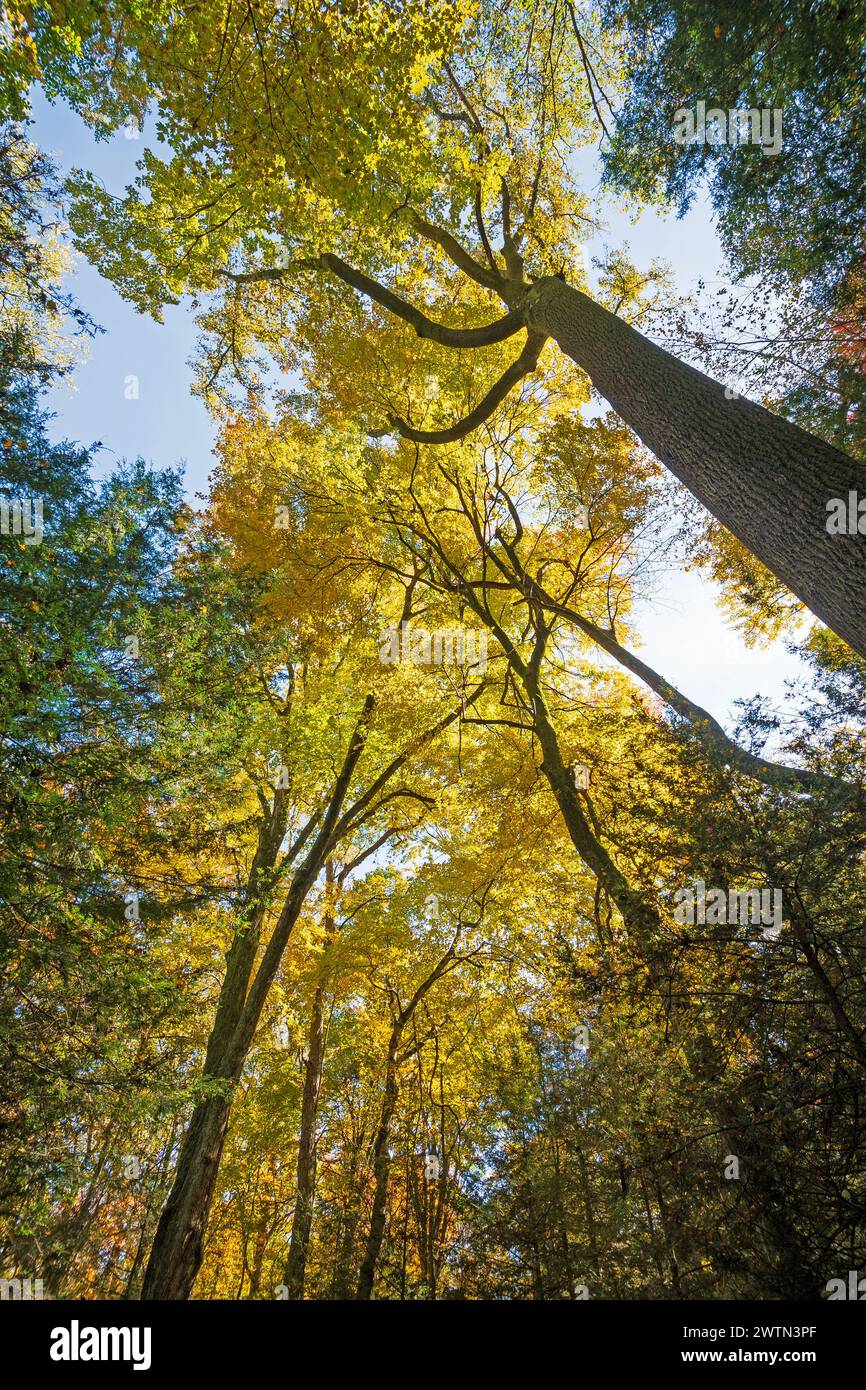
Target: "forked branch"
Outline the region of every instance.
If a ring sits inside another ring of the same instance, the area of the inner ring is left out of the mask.
[[[419,443],[443,444],[457,442],[465,437],[490,417],[518,382],[535,370],[546,337],[542,334],[529,332],[521,353],[494,384],[475,408],[452,426],[439,430],[423,430],[414,428],[407,422],[396,416],[389,416],[390,428],[403,437]],[[389,431],[383,430],[375,432],[380,436]]]

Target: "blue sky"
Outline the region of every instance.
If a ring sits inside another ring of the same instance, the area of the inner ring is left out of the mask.
[[[201,402],[190,393],[192,355],[197,334],[191,312],[185,305],[167,310],[162,325],[138,313],[80,257],[69,288],[105,331],[91,343],[88,359],[51,397],[55,434],[85,443],[103,441],[102,466],[108,468],[115,459],[140,456],[157,467],[184,465],[188,496],[206,492],[215,429]],[[726,625],[716,605],[714,588],[697,575],[671,571],[658,582],[652,600],[638,607],[643,658],[728,725],[734,700],[760,693],[782,702],[785,679],[804,673],[802,664],[777,643],[765,650],[750,650]],[[647,209],[636,223],[608,199],[602,206],[607,230],[588,245],[588,257],[628,241],[633,260],[642,267],[658,256],[670,262],[678,289],[689,291],[701,276],[708,283],[724,275],[724,260],[706,200],[699,200],[681,221]],[[79,118],[35,92],[32,138],[44,149],[55,154],[63,170],[76,165],[92,170],[111,192],[119,193],[135,176],[135,164],[148,134],[136,141],[120,133],[97,143]],[[597,192],[597,174],[590,151],[580,158],[588,191]],[[138,378],[139,399],[126,399],[125,380],[133,374]]]
[[[69,288],[105,331],[92,340],[86,361],[53,392],[50,403],[57,416],[55,432],[87,444],[96,439],[103,441],[102,466],[109,468],[115,459],[140,456],[159,467],[184,463],[189,497],[206,490],[215,430],[202,402],[190,394],[191,371],[189,363],[197,336],[192,314],[184,305],[167,309],[163,325],[137,312],[80,256]],[[61,104],[51,106],[40,92],[34,90],[32,140],[57,158],[64,172],[76,165],[93,171],[111,192],[120,193],[133,179],[144,142],[119,135],[97,143],[82,121]],[[139,378],[139,399],[126,399],[125,379],[132,374]]]

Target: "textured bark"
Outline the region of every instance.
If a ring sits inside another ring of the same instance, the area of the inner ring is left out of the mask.
[[[174,1183],[158,1223],[141,1291],[142,1300],[170,1300],[187,1298],[201,1261],[204,1235],[230,1112],[228,1089],[223,1097],[213,1097],[196,1106],[180,1150]],[[285,793],[277,790],[269,816],[262,827],[243,899],[240,919],[227,958],[226,971],[207,1048],[203,1076],[232,1082],[236,1079],[225,1063],[242,1016],[247,990],[258,946],[268,895],[268,883],[286,827],[288,810]]]
[[[181,1300],[189,1297],[202,1258],[204,1235],[223,1146],[230,1110],[229,1099],[213,1098],[196,1107],[180,1152],[175,1180],[168,1200],[160,1218],[149,1259],[141,1294],[143,1300]]]
[[[586,372],[595,387],[640,439],[727,529],[827,625],[862,655],[866,656],[866,537],[827,534],[827,503],[833,498],[847,499],[850,489],[866,497],[866,467],[829,445],[747,399],[726,399],[722,386],[654,344],[622,320],[558,277],[545,277],[529,289],[524,302],[529,328],[549,335]]]
[[[202,1258],[204,1236],[226,1134],[234,1087],[240,1077],[267,994],[291,932],[318,869],[305,865],[305,870],[296,876],[252,987],[242,1007],[238,1023],[221,1058],[205,1072],[206,1079],[224,1083],[224,1094],[197,1104],[179,1156],[174,1185],[160,1219],[150,1256],[141,1296],[145,1300],[169,1300],[189,1298]],[[232,996],[225,1008],[233,1007],[242,982],[236,977],[232,982]]]

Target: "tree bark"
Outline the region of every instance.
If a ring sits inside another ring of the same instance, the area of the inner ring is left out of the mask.
[[[866,657],[866,536],[832,535],[826,531],[827,503],[834,498],[846,499],[852,490],[866,497],[866,467],[830,445],[747,399],[727,399],[721,385],[656,345],[618,317],[557,277],[545,277],[530,288],[524,301],[528,328],[551,336],[641,440],[728,530],[828,626],[857,652]]]
[[[296,1199],[292,1226],[290,1247],[284,1278],[288,1300],[303,1300],[314,1203],[317,1159],[316,1146],[316,1128],[325,1050],[325,984],[320,984],[315,993],[309,1027],[297,1166]],[[326,937],[334,931],[334,916],[329,913],[325,920]],[[328,862],[328,875],[331,882],[331,866]]]
[[[182,1144],[174,1183],[168,1200],[160,1218],[150,1255],[141,1294],[143,1300],[181,1300],[189,1297],[202,1258],[204,1234],[210,1208],[230,1111],[230,1100],[215,1097],[197,1106]]]

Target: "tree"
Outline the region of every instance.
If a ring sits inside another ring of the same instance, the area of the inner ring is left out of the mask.
[[[653,197],[660,191],[684,212],[703,177],[708,178],[725,248],[740,271],[801,289],[804,279],[827,308],[852,267],[863,257],[862,220],[858,191],[866,177],[866,149],[863,142],[863,53],[866,46],[866,18],[860,5],[818,6],[798,1],[776,17],[754,13],[735,3],[719,3],[712,11],[689,0],[641,0],[636,4],[610,0],[602,5],[605,22],[618,27],[630,76],[604,158],[608,183]],[[673,138],[675,113],[701,99],[708,109],[773,111],[780,144],[765,155],[757,144],[708,137],[681,144]]]
[[[316,277],[300,302],[317,302],[319,276],[353,288],[439,345],[470,350],[526,334],[522,349],[478,391],[462,420],[420,430],[396,411],[370,425],[427,442],[457,437],[478,425],[520,380],[535,370],[545,341],[553,339],[644,442],[719,520],[820,618],[862,652],[866,643],[857,596],[863,577],[863,548],[858,535],[827,535],[826,503],[862,486],[862,468],[838,450],[745,399],[728,399],[718,384],[671,356],[562,277],[576,246],[575,221],[585,207],[564,163],[566,147],[584,138],[598,103],[582,33],[569,6],[510,5],[507,37],[496,4],[469,13],[428,0],[393,19],[383,5],[364,10],[303,7],[292,22],[289,64],[280,10],[257,13],[233,0],[215,0],[185,19],[135,35],[136,73],[159,91],[164,133],[174,155],[167,164],[148,153],[141,164],[143,184],[118,202],[82,175],[73,222],[79,245],[133,302],[154,312],[183,292],[214,291],[227,276],[236,291],[259,288],[238,315],[221,308],[216,361],[242,363],[252,345],[286,337],[301,285]],[[96,54],[111,104],[122,97],[124,74]],[[440,289],[432,301],[408,292],[420,269]],[[436,319],[433,307],[445,297],[461,305],[455,323]],[[276,347],[280,361],[297,355],[288,341]],[[493,302],[506,312],[491,320]]]
[[[78,234],[143,309],[190,290],[205,295],[197,385],[222,420],[212,494],[198,516],[181,506],[177,479],[127,464],[98,489],[84,451],[50,444],[32,388],[49,359],[57,261],[27,229],[55,222],[31,151],[0,189],[9,239],[0,358],[8,380],[7,485],[47,502],[40,545],[7,534],[7,609],[17,643],[0,681],[8,798],[0,878],[15,936],[1,965],[8,985],[2,1248],[60,1292],[128,1297],[505,1298],[812,1296],[863,1255],[862,1077],[866,1056],[862,945],[864,662],[827,628],[808,634],[812,680],[779,712],[757,697],[724,727],[641,657],[634,606],[660,564],[707,562],[768,628],[792,602],[730,532],[722,550],[696,505],[614,414],[582,419],[592,389],[570,352],[684,456],[699,438],[660,395],[667,361],[691,401],[724,394],[678,357],[710,356],[729,377],[737,315],[693,334],[657,268],[644,277],[617,253],[603,266],[595,301],[559,277],[576,256],[587,208],[570,179],[569,143],[610,122],[617,85],[615,35],[569,5],[302,5],[290,13],[207,0],[203,9],[78,9],[55,39],[41,13],[25,20],[40,64],[90,119],[138,116],[156,83],[170,158],[145,155],[144,181],[117,207],[79,178]],[[835,316],[780,304],[776,361],[819,315],[804,376],[783,362],[775,398],[846,447],[857,434],[839,419],[860,303],[852,274]],[[7,346],[19,324],[23,374]],[[649,326],[676,354],[639,337]]]
[[[4,908],[0,970],[3,976],[2,1248],[15,1267],[39,1273],[55,1296],[67,1288],[100,1206],[123,1210],[133,1190],[123,1174],[121,1126],[130,1134],[143,1114],[153,1115],[159,1036],[182,1026],[183,1003],[177,977],[163,955],[165,932],[154,923],[149,946],[130,918],[128,893],[138,877],[117,828],[139,816],[151,782],[172,777],[171,755],[155,749],[157,718],[151,668],[129,659],[125,635],[160,623],[164,574],[183,507],[176,473],[153,473],[140,462],[122,465],[98,486],[89,476],[95,449],[54,440],[41,389],[69,368],[68,346],[57,337],[64,312],[80,335],[93,330],[89,318],[59,288],[67,260],[55,236],[60,217],[50,167],[16,129],[6,126],[0,139],[0,211],[4,248],[0,276],[0,487],[3,503],[0,609],[5,655],[0,686],[3,780],[0,885]]]
[[[462,929],[460,922],[446,951],[418,984],[410,998],[404,1004],[392,986],[388,988],[392,1017],[392,1025],[388,1041],[383,1100],[373,1147],[373,1172],[375,1184],[367,1241],[358,1281],[357,1298],[365,1301],[371,1298],[385,1227],[387,1194],[390,1169],[389,1145],[394,1114],[398,1098],[398,1076],[400,1067],[418,1053],[417,1039],[407,1046],[401,1046],[407,1026],[412,1022],[419,1006],[436,983],[462,959],[456,952]]]

